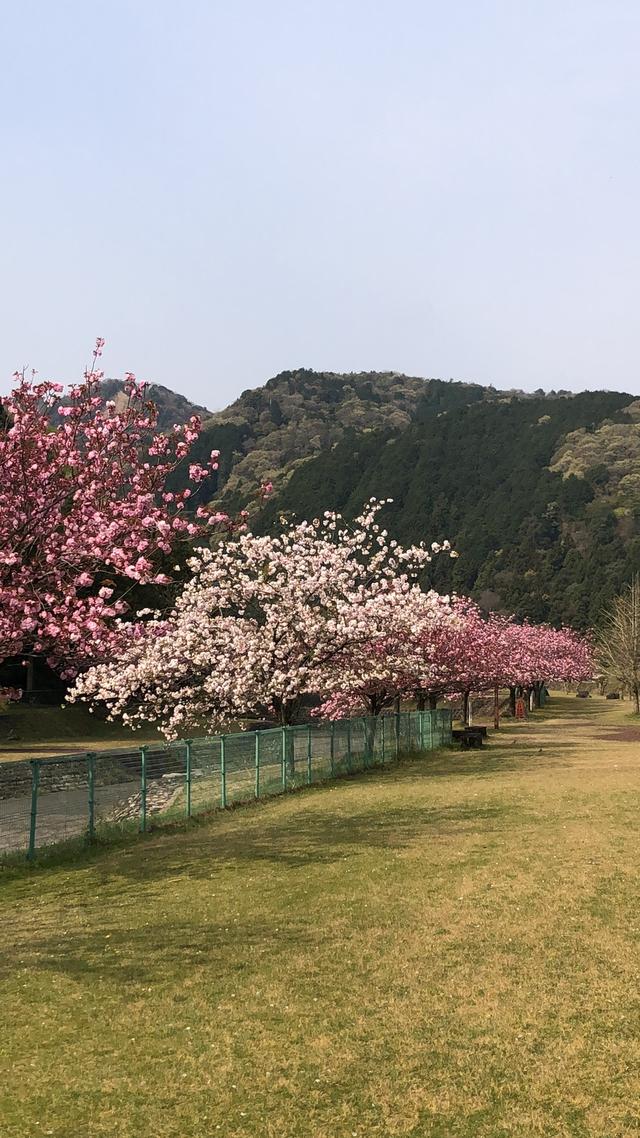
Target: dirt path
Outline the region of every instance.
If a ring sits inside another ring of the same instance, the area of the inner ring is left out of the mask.
[[[508,751],[514,759],[518,754],[531,755],[537,749],[543,761],[552,760],[561,751],[567,761],[589,764],[595,760],[599,765],[615,752],[616,762],[627,754],[630,761],[637,757],[640,740],[640,723],[631,713],[631,705],[627,702],[608,701],[604,697],[594,696],[585,700],[559,693],[553,696],[543,712],[534,714],[522,723],[505,718],[502,722],[500,731],[494,732],[490,725],[490,749]]]

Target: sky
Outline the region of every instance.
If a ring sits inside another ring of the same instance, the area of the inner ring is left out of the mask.
[[[216,410],[283,369],[382,370],[532,389],[614,388],[640,394],[640,4],[635,0],[226,0],[0,0],[0,229],[3,269],[0,280],[0,390],[8,391],[14,370],[34,366],[42,377],[76,381],[97,335],[106,337],[103,367],[109,377],[129,370]]]

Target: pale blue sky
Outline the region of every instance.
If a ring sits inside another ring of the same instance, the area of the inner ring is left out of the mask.
[[[105,369],[110,376],[129,369],[215,408],[284,368],[377,369],[522,387],[611,387],[640,392],[640,5],[637,0],[236,0],[19,0],[0,0],[2,282],[0,286],[0,382],[23,363],[59,379],[75,379],[95,335],[106,336]]]

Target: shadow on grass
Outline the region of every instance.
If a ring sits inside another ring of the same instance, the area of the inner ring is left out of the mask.
[[[268,862],[289,869],[307,868],[339,861],[364,850],[407,848],[422,837],[437,839],[462,831],[486,833],[503,821],[511,809],[501,803],[484,805],[463,804],[447,807],[427,807],[423,805],[394,807],[383,801],[377,808],[345,811],[336,787],[336,810],[305,809],[302,798],[299,812],[282,814],[269,809],[269,803],[246,808],[252,824],[246,826],[217,827],[214,819],[203,819],[177,833],[164,830],[148,834],[128,846],[86,850],[83,859],[49,867],[51,872],[59,870],[67,874],[79,870],[96,869],[103,884],[126,888],[125,879],[134,890],[137,885],[187,874],[191,878],[211,878],[216,871],[246,863]],[[33,874],[7,871],[5,880],[32,884],[40,880],[46,888],[47,867],[36,879]],[[306,800],[311,806],[312,790]]]
[[[298,902],[289,907],[288,896],[308,881],[310,894],[335,890],[335,912],[341,913],[341,897],[350,874],[364,871],[343,864],[360,855],[383,850],[393,854],[423,842],[426,855],[437,841],[476,834],[487,835],[521,823],[521,816],[502,804],[471,805],[466,803],[448,807],[391,807],[383,801],[379,806],[346,814],[329,810],[303,810],[298,814],[264,813],[261,825],[246,829],[187,831],[177,841],[168,834],[98,862],[99,883],[55,881],[56,899],[66,896],[70,907],[81,904],[83,927],[65,925],[64,935],[32,929],[21,941],[14,938],[11,954],[0,960],[0,979],[15,973],[16,961],[31,974],[56,972],[77,979],[110,979],[138,985],[185,976],[197,965],[217,965],[233,975],[255,964],[261,954],[286,956],[332,936],[331,929],[321,928]],[[234,889],[245,890],[254,870],[256,874],[255,908],[242,901],[243,916],[232,918]],[[173,920],[172,888],[184,889],[184,906]],[[225,918],[218,918],[215,897],[223,873]],[[334,934],[343,945],[344,927]],[[289,873],[301,870],[304,875],[289,879]],[[331,870],[333,864],[340,867],[338,879]],[[274,868],[267,877],[262,871],[265,866]],[[90,923],[92,910],[98,926]]]
[[[329,934],[319,929],[308,919],[291,920],[281,916],[269,921],[256,917],[229,925],[200,914],[197,920],[148,923],[141,927],[104,926],[97,930],[84,930],[65,935],[64,940],[54,936],[16,946],[16,953],[34,980],[39,975],[60,976],[92,985],[106,981],[122,986],[134,986],[133,996],[142,997],[148,985],[180,986],[193,975],[198,966],[219,972],[224,987],[235,977],[258,965],[262,957],[286,959],[306,947],[316,945],[320,937],[325,945]],[[4,961],[0,967],[0,978],[7,979],[12,975],[12,968]],[[218,992],[209,990],[209,999],[217,1003]],[[344,930],[335,937],[343,945]],[[193,998],[193,993],[186,989],[184,999]],[[177,994],[176,1003],[183,1001]]]

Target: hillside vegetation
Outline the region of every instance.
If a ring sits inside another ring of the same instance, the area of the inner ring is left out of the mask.
[[[552,459],[550,468],[566,477],[576,476],[587,481],[593,487],[594,496],[605,499],[616,508],[619,517],[633,515],[640,507],[640,399],[624,407],[624,418],[620,421],[605,421],[593,432],[582,428],[569,433]]]
[[[470,592],[488,605],[539,620],[588,627],[598,620],[603,607],[640,566],[640,403],[627,393],[505,392],[479,385],[406,376],[393,372],[341,374],[300,369],[281,373],[259,388],[244,392],[230,407],[207,418],[192,460],[220,450],[220,472],[200,487],[196,501],[215,500],[232,513],[250,503],[262,481],[274,482],[274,496],[255,523],[263,532],[276,526],[283,511],[310,518],[331,507],[353,515],[368,496],[393,497],[394,505],[388,514],[388,527],[401,541],[450,538],[461,555],[457,561],[434,565],[433,582],[440,588]],[[162,418],[180,416],[179,397],[160,389]],[[184,400],[184,414],[203,411]],[[178,470],[173,483],[183,485],[183,474]]]
[[[475,402],[494,398],[499,394],[491,388],[408,376],[393,372],[340,374],[300,369],[281,373],[256,390],[245,391],[234,403],[206,421],[202,450],[213,447],[221,451],[222,459],[219,488],[222,502],[227,509],[236,509],[246,504],[262,481],[272,480],[280,490],[304,461],[324,454],[351,432],[364,433],[383,430],[399,433],[408,428],[419,414],[433,414]]]
[[[352,431],[337,447],[300,467],[266,510],[260,524],[266,528],[277,523],[277,516],[285,510],[307,518],[330,506],[351,515],[366,498],[391,496],[395,502],[388,512],[388,526],[400,540],[450,538],[460,555],[455,563],[443,558],[434,564],[432,582],[439,588],[471,592],[492,607],[505,609],[536,620],[567,621],[583,628],[593,623],[610,597],[640,562],[640,541],[637,535],[638,517],[633,511],[619,519],[612,503],[601,495],[586,473],[566,475],[548,467],[569,431],[592,432],[605,417],[615,416],[631,399],[620,393],[588,392],[569,398],[484,400],[433,416],[417,413],[414,422],[399,434],[391,431],[366,435]]]

